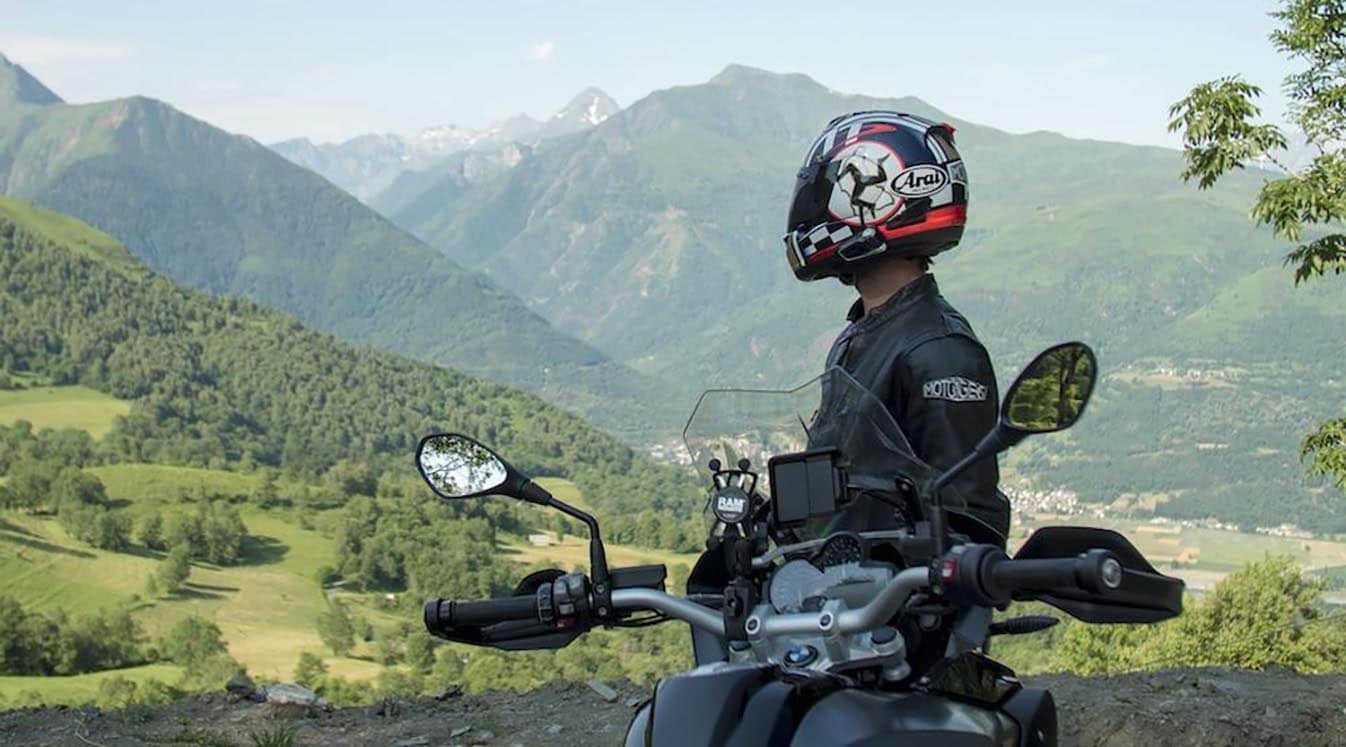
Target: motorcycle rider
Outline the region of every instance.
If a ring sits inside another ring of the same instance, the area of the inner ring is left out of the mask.
[[[784,236],[789,262],[797,278],[808,282],[834,276],[859,293],[847,316],[849,324],[833,344],[825,365],[842,367],[883,402],[905,434],[916,456],[937,470],[950,467],[997,423],[999,397],[990,357],[963,316],[943,298],[929,269],[932,257],[957,245],[963,234],[968,200],[967,172],[954,143],[954,127],[913,115],[888,111],[865,111],[834,118],[810,149],[798,174]],[[950,486],[958,500],[945,502],[966,508],[965,513],[949,513],[951,527],[978,540],[1005,543],[1010,515],[1008,500],[998,490],[998,465],[993,457],[968,470]],[[851,504],[831,527],[858,530],[892,525],[894,509],[885,502],[861,499]]]

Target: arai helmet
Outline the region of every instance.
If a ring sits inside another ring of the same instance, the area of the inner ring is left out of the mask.
[[[885,256],[930,257],[957,245],[963,233],[968,199],[966,170],[954,143],[954,127],[909,114],[887,111],[864,111],[835,118],[814,143],[798,173],[784,236],[788,259],[796,277],[802,280],[851,276],[868,261]]]

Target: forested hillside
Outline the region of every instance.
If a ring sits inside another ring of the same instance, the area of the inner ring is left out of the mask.
[[[690,498],[677,492],[673,469],[656,467],[577,418],[533,396],[457,373],[351,344],[305,328],[289,316],[234,298],[217,298],[186,290],[147,270],[113,240],[76,221],[0,197],[0,276],[5,278],[0,300],[0,360],[9,374],[36,374],[55,384],[79,383],[133,402],[129,415],[117,421],[100,446],[121,460],[206,465],[243,463],[272,466],[301,475],[317,475],[344,459],[370,460],[407,469],[417,439],[439,428],[469,433],[495,445],[526,471],[573,478],[595,505],[619,510],[684,506]]]
[[[1218,189],[1203,193],[1180,181],[1181,155],[1166,149],[1073,139],[1046,132],[1012,134],[961,120],[914,98],[884,99],[839,93],[806,78],[732,66],[705,84],[657,91],[582,136],[557,142],[491,182],[468,186],[450,178],[392,216],[453,258],[511,288],[552,322],[634,367],[695,388],[716,385],[788,386],[814,375],[854,293],[832,282],[801,285],[788,272],[779,240],[793,176],[804,149],[828,119],[842,112],[886,107],[953,122],[971,179],[970,227],[960,248],[936,259],[935,271],[945,295],[966,314],[992,353],[1004,384],[1037,349],[1063,339],[1084,339],[1097,349],[1106,378],[1088,417],[1068,437],[1029,445],[1011,458],[1036,487],[1072,488],[1084,500],[1186,518],[1221,517],[1251,527],[1297,522],[1319,531],[1346,531],[1342,502],[1303,481],[1297,441],[1311,425],[1346,408],[1340,335],[1305,332],[1341,329],[1345,296],[1339,287],[1293,293],[1280,264],[1285,248],[1249,223],[1246,206],[1261,177],[1255,170],[1234,174]]]
[[[596,415],[607,428],[643,427],[656,386],[587,345],[557,331],[508,292],[440,255],[319,176],[294,165],[253,140],[224,132],[152,99],[137,97],[84,105],[65,105],[18,66],[0,57],[0,191],[75,216],[118,238],[151,268],[193,288],[247,297],[294,315],[308,325],[353,340],[539,392],[571,411]]]
[[[0,703],[144,703],[217,686],[242,667],[271,678],[299,678],[343,703],[467,682],[481,688],[511,684],[497,654],[434,646],[415,625],[426,597],[476,598],[507,593],[529,567],[574,567],[587,557],[574,521],[505,500],[440,501],[419,482],[411,457],[416,443],[425,433],[449,429],[478,436],[553,489],[603,516],[614,562],[633,564],[655,558],[686,566],[688,556],[646,548],[696,549],[702,536],[689,516],[700,504],[698,492],[682,471],[641,458],[620,443],[539,397],[311,331],[291,317],[247,301],[186,290],[147,269],[121,244],[81,222],[13,199],[0,202],[0,447]],[[607,676],[647,677],[685,664],[677,629],[578,645],[555,658],[555,676],[579,677],[597,666]],[[528,534],[550,536],[545,548],[529,547]]]

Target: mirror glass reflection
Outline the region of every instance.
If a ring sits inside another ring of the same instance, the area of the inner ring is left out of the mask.
[[[1003,414],[1006,423],[1014,428],[1031,433],[1044,433],[1071,427],[1078,419],[1090,396],[1096,376],[1096,362],[1091,350],[1082,343],[1067,343],[1050,349],[1035,359],[1016,381],[1006,398]]]
[[[502,460],[488,449],[475,441],[464,436],[442,434],[429,437],[422,443],[418,456],[420,469],[425,479],[438,494],[447,498],[467,497],[487,492],[503,485],[507,477],[507,471]]]

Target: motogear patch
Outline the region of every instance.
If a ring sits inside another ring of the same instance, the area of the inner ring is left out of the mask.
[[[989,389],[987,385],[961,377],[954,376],[935,380],[925,381],[922,386],[924,399],[939,399],[954,402],[986,401]]]
[[[891,184],[894,177],[903,171],[904,164],[894,150],[881,143],[862,140],[845,147],[834,156],[833,160],[837,165],[837,176],[828,204],[828,210],[834,218],[852,225],[875,225],[887,220],[900,210],[904,199]]]

